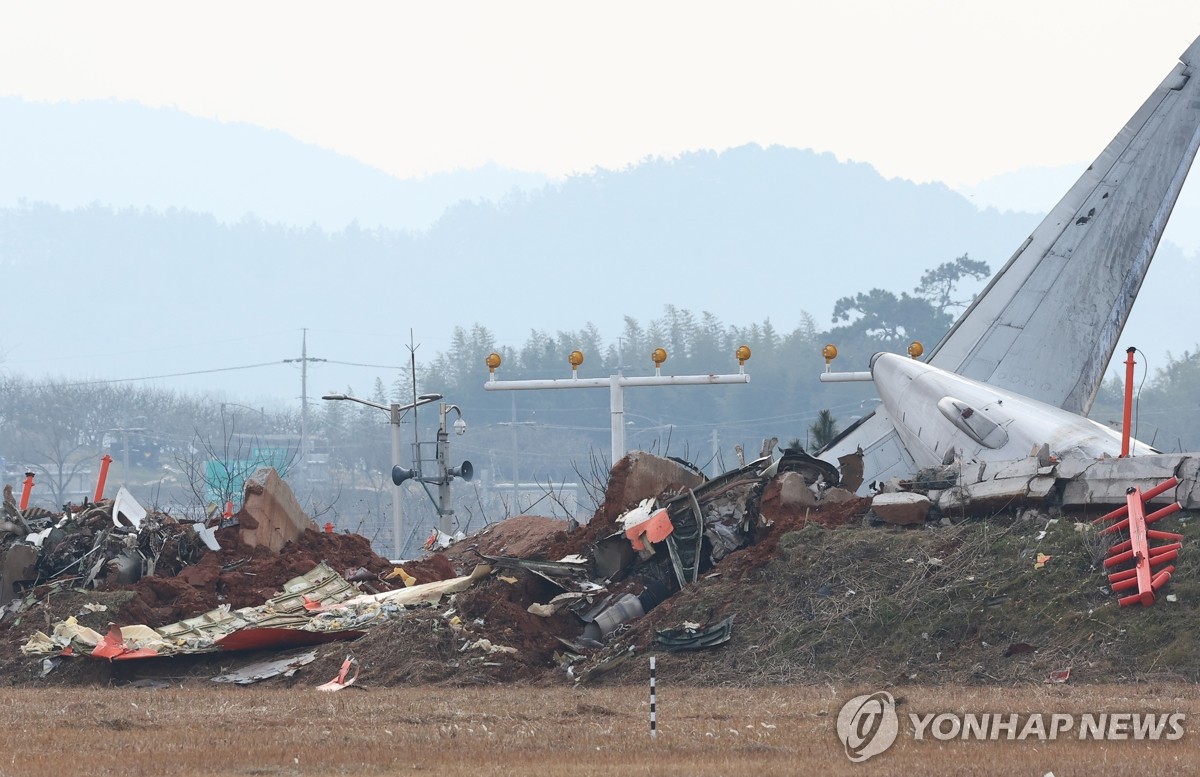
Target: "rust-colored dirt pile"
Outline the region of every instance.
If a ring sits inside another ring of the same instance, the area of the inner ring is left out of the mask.
[[[357,665],[358,685],[643,682],[645,653],[657,653],[663,681],[720,685],[825,682],[1029,682],[1066,668],[1095,682],[1142,676],[1144,666],[1168,667],[1189,679],[1200,678],[1200,659],[1193,658],[1195,581],[1188,575],[1170,583],[1177,600],[1166,600],[1129,627],[1129,615],[1103,587],[1104,540],[1070,517],[1028,513],[952,519],[936,515],[915,527],[880,524],[869,500],[828,485],[816,464],[794,455],[768,467],[759,461],[708,480],[669,460],[629,457],[614,467],[601,509],[584,525],[529,514],[508,519],[405,565],[402,576],[360,536],[304,531],[277,551],[246,545],[235,527],[219,531],[220,552],[204,552],[177,571],[95,591],[43,585],[36,603],[0,623],[7,660],[0,664],[8,682],[24,684],[122,683],[153,677],[206,680],[222,671],[285,654],[282,650],[107,663],[76,658],[41,678],[42,658],[17,656],[23,637],[69,615],[102,633],[109,623],[161,625],[226,604],[233,608],[260,605],[287,581],[326,563],[365,593],[394,591],[397,596],[367,603],[365,637],[285,652],[315,658],[298,673],[264,682],[308,687],[334,678],[348,656]],[[447,587],[415,591],[401,604],[405,576],[414,585],[447,580]],[[459,580],[484,563],[492,570],[481,579]],[[1185,524],[1184,555],[1195,531]],[[323,614],[346,619],[335,605]]]
[[[365,578],[367,585],[377,590],[389,590],[404,583],[398,580],[388,581],[379,578],[393,570],[390,562],[372,551],[366,538],[359,535],[324,533],[307,530],[297,541],[286,544],[277,554],[264,547],[248,547],[239,538],[238,527],[232,526],[216,532],[222,550],[204,554],[197,564],[187,567],[174,577],[146,577],[128,588],[137,595],[122,608],[116,620],[121,623],[140,624],[157,627],[199,614],[226,603],[233,609],[257,606],[278,593],[285,582],[309,571],[324,561],[349,578]],[[422,583],[443,578],[444,564],[428,564],[405,571],[425,578]]]

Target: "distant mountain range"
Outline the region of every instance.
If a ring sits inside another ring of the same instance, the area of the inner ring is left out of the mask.
[[[782,333],[796,327],[805,311],[827,327],[835,299],[877,287],[910,292],[925,270],[966,253],[998,269],[1041,218],[1035,213],[982,209],[944,185],[884,179],[868,164],[838,162],[832,155],[781,147],[701,151],[549,183],[537,177],[490,168],[407,182],[275,132],[122,103],[32,104],[0,97],[0,260],[7,272],[6,318],[24,324],[0,334],[4,368],[31,374],[120,377],[192,372],[297,356],[300,328],[309,327],[321,356],[363,364],[404,365],[410,331],[428,360],[449,346],[454,326],[486,325],[501,345],[520,346],[533,336],[595,325],[608,342],[617,339],[628,315],[646,325],[670,305],[742,326],[769,320]],[[1169,311],[1196,282],[1198,261],[1164,245],[1145,289],[1157,301],[1136,307],[1130,331],[1145,331],[1137,345],[1147,352],[1193,348],[1192,336],[1166,323]],[[250,371],[200,375],[166,385],[253,395],[295,396],[292,376]],[[345,388],[350,379],[329,365],[314,365],[317,390]]]
[[[300,142],[283,133],[250,125],[201,119],[174,109],[152,108],[129,102],[34,103],[0,96],[0,207],[12,206],[22,199],[75,208],[98,203],[118,208],[182,209],[211,214],[222,222],[235,222],[250,214],[263,221],[337,231],[356,221],[362,228],[425,230],[451,205],[464,200],[501,198],[513,189],[541,187],[546,177],[491,167],[439,174],[416,180],[402,180],[337,153]]]

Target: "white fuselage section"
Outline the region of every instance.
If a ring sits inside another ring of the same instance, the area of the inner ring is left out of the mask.
[[[1082,416],[900,355],[879,352],[871,360],[871,374],[880,397],[902,441],[918,467],[936,466],[957,457],[962,461],[994,461],[1026,458],[1046,444],[1057,458],[1097,458],[1121,455],[1121,434]],[[1147,446],[1132,440],[1132,452],[1142,454],[1154,452]]]

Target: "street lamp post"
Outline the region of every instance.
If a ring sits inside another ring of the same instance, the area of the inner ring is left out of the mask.
[[[401,444],[401,435],[400,424],[403,417],[408,411],[425,404],[441,400],[444,395],[435,393],[420,395],[415,402],[403,405],[396,403],[386,405],[352,396],[343,393],[323,395],[322,400],[346,400],[356,402],[389,413],[389,422],[391,426],[392,467],[400,466]],[[393,502],[393,524],[395,556],[396,560],[402,557],[403,544],[402,531],[403,527],[401,498],[402,492],[400,483],[394,483]]]

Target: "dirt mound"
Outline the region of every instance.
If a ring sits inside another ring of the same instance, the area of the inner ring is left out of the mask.
[[[1071,669],[1071,681],[1092,683],[1155,679],[1200,680],[1200,657],[1194,650],[1200,575],[1172,579],[1174,602],[1162,597],[1153,608],[1121,608],[1107,586],[1102,562],[1109,543],[1089,526],[1066,518],[998,516],[956,525],[909,529],[860,527],[828,528],[817,521],[776,536],[776,551],[764,554],[764,544],[728,556],[710,575],[663,603],[590,661],[592,666],[614,665],[602,675],[606,681],[644,681],[644,663],[615,660],[627,654],[655,650],[655,632],[689,621],[705,624],[734,615],[732,638],[727,645],[695,653],[674,653],[658,660],[660,678],[688,683],[745,685],[830,682],[887,685],[895,683],[1041,683],[1053,672]],[[1185,549],[1200,539],[1200,531],[1188,523],[1183,527]],[[1180,568],[1192,568],[1196,551],[1187,551]]]
[[[652,555],[632,560],[575,614],[562,606],[546,617],[529,612],[531,605],[545,605],[572,585],[546,579],[567,565],[504,565],[467,590],[374,626],[359,640],[313,647],[319,658],[299,675],[270,682],[306,685],[331,679],[348,655],[358,661],[362,685],[534,683],[645,681],[644,653],[657,652],[663,681],[708,685],[845,682],[885,686],[895,683],[1040,683],[1051,673],[1070,669],[1073,683],[1170,678],[1200,681],[1200,656],[1194,649],[1200,576],[1194,557],[1200,529],[1173,517],[1185,537],[1176,575],[1153,608],[1120,608],[1108,587],[1103,562],[1111,540],[1069,515],[1029,512],[903,528],[865,524],[870,500],[853,498],[804,506],[772,504],[768,521],[755,511],[763,484],[747,474],[710,488],[707,503],[745,532],[746,544],[718,555],[704,534],[696,581],[679,586],[678,560],[660,542]],[[41,659],[22,658],[17,649],[29,633],[70,615],[99,632],[111,622],[161,625],[224,604],[256,607],[288,581],[324,561],[369,592],[403,587],[402,579],[359,535],[307,532],[277,553],[242,545],[235,530],[220,532],[221,547],[173,576],[147,577],[130,587],[76,592],[59,584],[43,587],[35,604],[14,618],[6,616],[4,675],[9,683],[119,683],[151,676],[206,680],[224,667],[273,656],[222,655],[109,664],[76,659],[40,680]],[[636,500],[630,495],[605,506],[582,527],[535,515],[511,518],[403,567],[419,584],[464,575],[487,555],[553,562],[575,553],[587,556],[623,528],[617,520]],[[698,651],[667,653],[656,636],[689,622],[706,626],[733,617],[728,643]],[[598,641],[586,631],[599,608],[629,593],[645,604],[646,616],[622,623]]]

